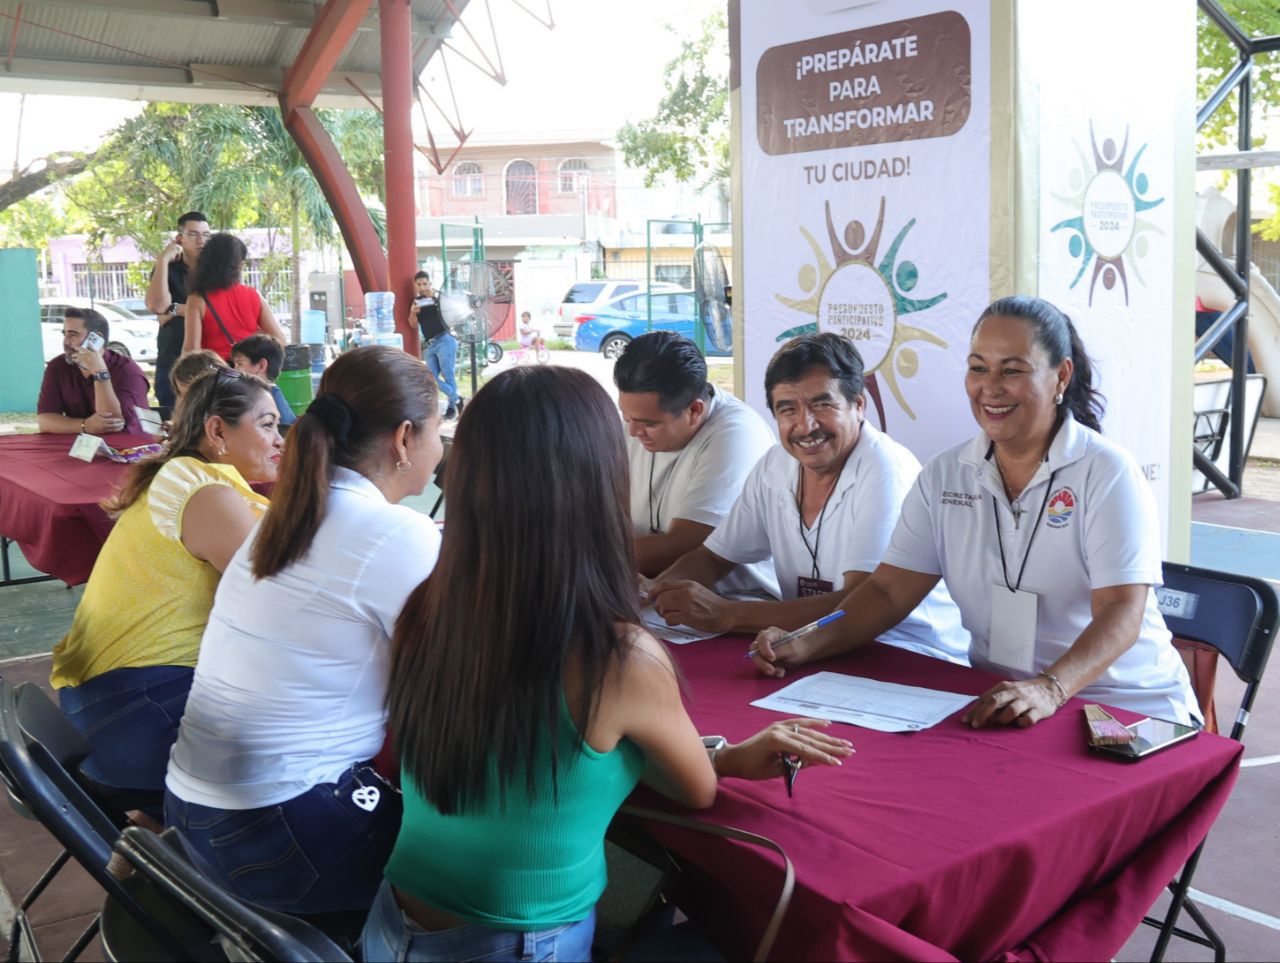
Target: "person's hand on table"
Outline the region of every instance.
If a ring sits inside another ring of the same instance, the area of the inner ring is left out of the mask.
[[[775,651],[772,644],[790,632],[776,627],[769,627],[758,634],[749,651],[752,656],[753,662],[763,675],[781,679],[786,675],[786,667],[803,664],[807,659],[811,636],[798,638]]]
[[[756,780],[776,778],[783,773],[782,754],[799,758],[802,766],[824,765],[838,766],[855,751],[850,741],[823,732],[831,723],[825,720],[797,718],[777,721],[741,743],[727,745],[717,754],[716,767],[721,778],[732,777]]]
[[[95,412],[84,420],[84,431],[89,434],[100,435],[118,433],[124,431],[125,423],[123,418]]]
[[[1028,727],[1055,714],[1059,707],[1056,694],[1049,681],[1041,676],[1026,680],[1001,682],[987,691],[971,704],[962,717],[962,722],[975,728],[993,724],[1016,724],[1022,727]]]
[[[649,596],[658,614],[662,616],[668,625],[684,625],[703,631],[724,633],[732,630],[731,603],[700,583],[690,580],[665,580],[651,584]]]

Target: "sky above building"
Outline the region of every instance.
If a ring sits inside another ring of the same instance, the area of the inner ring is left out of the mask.
[[[662,95],[664,66],[678,51],[682,37],[696,35],[702,18],[718,5],[709,0],[550,0],[556,28],[548,30],[511,0],[491,0],[506,84],[502,87],[456,55],[446,55],[463,127],[488,140],[496,133],[612,132],[627,120],[637,120],[652,113]],[[0,181],[32,160],[61,150],[88,151],[97,146],[111,129],[142,108],[134,101],[90,97],[26,96],[0,93]],[[484,3],[471,2],[464,19],[490,60],[497,61]],[[437,103],[452,115],[453,104],[439,55],[424,72],[423,81]],[[452,140],[445,119],[428,103],[426,114],[436,139]],[[455,27],[452,43],[473,60],[481,60],[464,31]],[[543,15],[546,3],[524,0],[524,6]],[[415,109],[415,129],[422,140],[422,114]]]

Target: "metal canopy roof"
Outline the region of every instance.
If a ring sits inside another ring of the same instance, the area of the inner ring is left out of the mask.
[[[323,0],[4,0],[0,2],[0,91],[111,97],[143,100],[277,105],[286,70],[299,52]],[[368,107],[359,90],[380,101],[380,64],[378,8],[374,3],[315,100],[319,107]],[[445,0],[411,0],[414,76],[418,76],[456,22]],[[461,13],[467,0],[453,0],[452,7]]]

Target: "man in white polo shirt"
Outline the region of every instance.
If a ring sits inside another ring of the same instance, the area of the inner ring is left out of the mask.
[[[832,333],[796,337],[778,350],[765,372],[766,398],[776,420],[780,442],[755,466],[727,520],[702,544],[664,571],[650,590],[657,610],[670,624],[683,624],[707,631],[755,632],[770,626],[793,630],[831,612],[842,598],[876,568],[886,550],[904,498],[921,468],[912,453],[864,421],[863,362],[852,342]],[[905,620],[881,638],[888,643],[960,663],[966,662],[969,640],[945,587],[939,584]],[[773,560],[783,600],[773,602],[728,600],[709,589],[737,566],[769,558]]]
[[[634,528],[639,574],[652,577],[698,545],[727,517],[753,465],[774,442],[766,423],[746,405],[708,384],[706,362],[692,341],[668,331],[655,331],[633,339],[615,365],[614,379],[619,391],[619,405],[628,429],[627,444],[631,479],[630,512]],[[728,592],[747,592],[775,598],[779,590],[767,557],[730,575],[718,588]]]

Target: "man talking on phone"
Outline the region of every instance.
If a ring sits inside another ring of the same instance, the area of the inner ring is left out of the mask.
[[[37,404],[37,422],[41,433],[84,433],[100,435],[122,432],[143,434],[134,406],[148,408],[148,383],[139,366],[130,359],[104,347],[109,341],[109,323],[99,312],[89,309],[67,308],[63,331],[63,354],[47,362]]]
[[[156,312],[159,327],[157,339],[156,378],[156,395],[159,405],[170,410],[175,400],[169,378],[170,367],[182,351],[185,333],[185,317],[188,283],[193,276],[199,254],[212,234],[205,213],[190,211],[178,217],[178,234],[166,245],[157,259],[146,293],[147,310]]]
[[[443,418],[448,421],[459,414],[459,397],[455,380],[455,366],[458,344],[443,318],[439,305],[437,292],[433,290],[429,276],[420,270],[414,277],[415,297],[409,320],[410,325],[417,323],[421,334],[423,347],[423,359],[447,397],[448,406]]]

